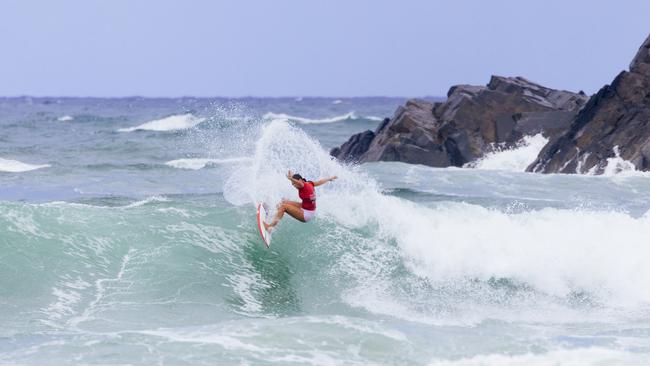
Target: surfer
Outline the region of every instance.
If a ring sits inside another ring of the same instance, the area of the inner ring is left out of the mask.
[[[282,218],[285,213],[298,220],[305,223],[310,221],[316,216],[316,200],[315,187],[322,185],[338,178],[334,176],[316,181],[308,181],[299,174],[294,174],[288,170],[287,177],[293,186],[298,190],[298,194],[302,202],[293,201],[284,199],[278,206],[277,213],[270,225],[264,222],[265,229],[270,232],[278,223]]]

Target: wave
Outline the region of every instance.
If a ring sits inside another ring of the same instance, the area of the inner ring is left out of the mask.
[[[446,201],[423,204],[384,194],[381,185],[357,167],[343,166],[333,160],[322,146],[300,129],[281,121],[273,121],[248,134],[255,137],[249,163],[231,167],[221,195],[152,197],[113,208],[78,204],[34,204],[0,202],[0,222],[6,242],[24,244],[7,248],[3,254],[0,276],[15,284],[10,294],[32,307],[15,317],[58,328],[93,327],[100,329],[159,329],[161,315],[173,311],[194,316],[191,321],[196,324],[208,321],[221,311],[252,317],[281,319],[311,311],[330,310],[328,303],[339,311],[408,320],[415,323],[441,325],[476,325],[487,320],[568,323],[584,320],[601,322],[646,312],[650,303],[650,249],[650,211],[635,217],[625,212],[551,208],[506,212],[466,203]],[[278,226],[270,251],[263,248],[254,224],[255,202],[263,201],[272,204],[297,195],[284,176],[289,168],[312,180],[336,174],[340,179],[318,188],[318,218],[306,225],[287,218]],[[186,324],[189,318],[178,316],[178,323]],[[27,272],[34,281],[17,276]],[[40,301],[36,310],[29,301]]]
[[[15,160],[6,159],[0,158],[0,172],[24,172],[39,169],[50,167],[50,165],[48,164],[37,165],[31,164],[26,163]]]
[[[74,120],[74,118],[73,117],[69,115],[64,115],[66,116],[62,116],[58,118],[57,117],[57,121],[62,122],[68,122]]]
[[[607,164],[605,167],[602,175],[611,177],[620,175],[623,176],[646,176],[650,173],[636,170],[635,165],[628,161],[624,159],[620,156],[620,151],[618,146],[614,146],[613,151],[615,156],[607,159]],[[596,166],[588,173],[593,175],[597,166]]]
[[[234,158],[223,158],[219,159],[199,158],[191,158],[179,159],[166,162],[165,164],[172,167],[180,169],[194,170],[198,170],[206,167],[207,166],[226,164],[233,164],[249,162],[251,158],[241,157],[236,157]]]
[[[505,149],[488,153],[477,161],[466,164],[465,167],[486,170],[501,170],[519,172],[525,171],[528,166],[533,163],[544,146],[548,143],[548,139],[541,134],[531,136],[525,136],[517,146],[511,149]]]
[[[584,347],[573,349],[559,349],[546,352],[540,352],[520,354],[495,354],[479,355],[469,358],[464,358],[453,360],[447,360],[435,359],[430,362],[428,366],[471,366],[492,365],[515,366],[539,366],[562,365],[641,365],[647,364],[647,357],[649,356],[647,352],[632,352],[623,350],[609,349],[602,347]]]
[[[178,115],[174,115],[144,123],[135,127],[123,128],[118,129],[118,132],[130,132],[142,130],[143,131],[173,131],[187,129],[191,128],[207,120],[202,117],[197,117],[189,113],[188,114]]]
[[[263,119],[268,120],[286,120],[306,124],[321,124],[341,122],[349,120],[356,120],[363,119],[375,121],[381,121],[383,118],[372,116],[357,116],[354,112],[350,112],[343,115],[326,118],[316,119],[294,116],[282,113],[278,114],[271,112],[267,112],[269,113],[264,114]]]
[[[443,202],[430,207],[383,194],[377,183],[360,172],[340,165],[331,159],[320,145],[298,129],[279,121],[269,123],[257,143],[252,163],[235,170],[224,188],[224,197],[233,205],[248,205],[260,201],[274,203],[285,197],[296,196],[284,177],[287,166],[311,179],[336,174],[340,179],[319,189],[319,221],[328,223],[327,235],[311,244],[325,250],[346,252],[333,265],[340,276],[356,279],[357,284],[341,294],[348,304],[365,310],[420,322],[481,322],[486,315],[469,310],[474,307],[503,307],[504,296],[510,305],[523,307],[515,313],[506,310],[489,315],[506,319],[533,317],[554,307],[559,307],[552,315],[555,321],[572,321],[576,315],[570,305],[576,297],[585,296],[608,307],[633,306],[650,303],[650,271],[644,263],[650,261],[650,250],[646,243],[650,230],[650,211],[637,218],[621,212],[546,208],[538,210],[509,213],[465,203]],[[458,308],[450,310],[447,297],[463,297]],[[519,289],[524,295],[512,299],[509,288]],[[404,275],[397,279],[393,277],[396,268],[403,268]],[[283,236],[281,226],[274,237],[278,244]],[[449,311],[460,313],[450,318]]]

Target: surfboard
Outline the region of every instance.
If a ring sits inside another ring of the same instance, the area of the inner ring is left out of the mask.
[[[266,247],[269,248],[271,240],[271,233],[267,232],[264,226],[263,221],[267,219],[267,213],[263,203],[259,203],[257,209],[257,221],[259,232],[261,236]]]

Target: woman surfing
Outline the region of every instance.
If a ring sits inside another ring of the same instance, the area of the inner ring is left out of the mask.
[[[308,181],[299,174],[294,174],[288,170],[287,177],[298,191],[298,195],[302,202],[293,201],[284,199],[278,206],[277,213],[270,225],[264,222],[265,229],[270,233],[286,213],[297,220],[305,223],[311,221],[316,215],[316,200],[315,187],[322,185],[338,178],[334,176],[316,181]]]

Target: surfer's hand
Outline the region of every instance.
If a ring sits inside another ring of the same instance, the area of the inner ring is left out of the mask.
[[[336,180],[338,177],[337,176],[333,176],[328,179],[331,181]]]
[[[287,178],[290,180],[292,180],[292,178],[293,174],[291,170],[289,170],[287,174]]]

